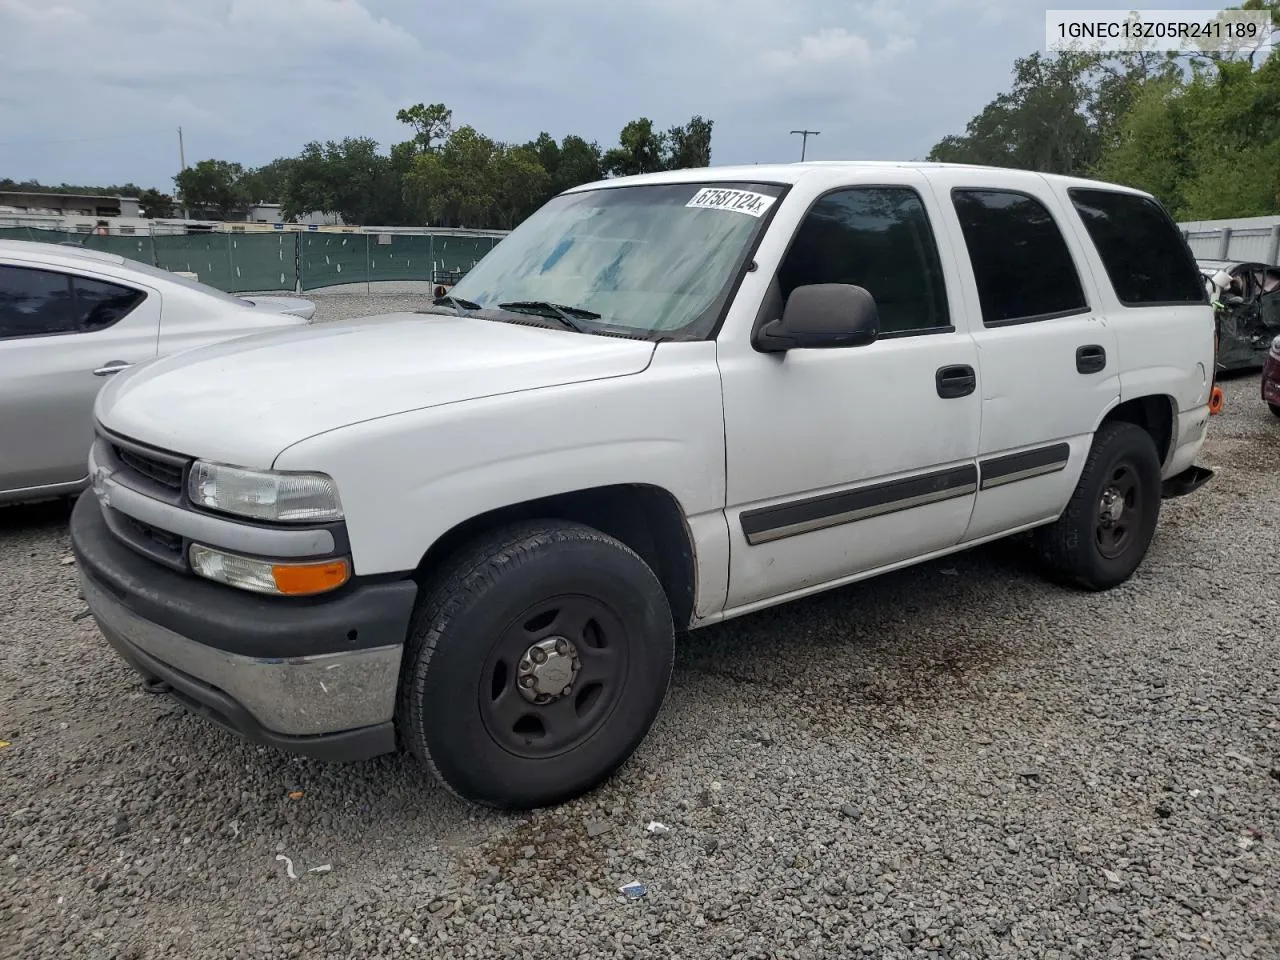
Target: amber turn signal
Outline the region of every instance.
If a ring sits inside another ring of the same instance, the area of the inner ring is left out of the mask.
[[[346,560],[341,559],[309,564],[272,564],[272,573],[277,589],[281,594],[296,596],[314,594],[328,591],[344,585],[350,577],[350,569]]]
[[[1215,384],[1212,389],[1209,404],[1209,411],[1211,415],[1217,415],[1221,413],[1224,405],[1224,393],[1221,387]]]

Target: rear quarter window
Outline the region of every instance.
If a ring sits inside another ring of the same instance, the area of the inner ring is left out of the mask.
[[[1068,192],[1073,205],[1100,257],[1117,298],[1123,305],[1133,307],[1203,303],[1207,302],[1205,285],[1190,251],[1172,219],[1161,205],[1148,197],[1104,189],[1071,188]]]

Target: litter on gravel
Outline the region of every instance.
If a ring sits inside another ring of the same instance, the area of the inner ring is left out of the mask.
[[[647,895],[647,886],[641,881],[635,880],[623,885],[618,888],[618,892],[627,900],[634,900],[642,898]]]

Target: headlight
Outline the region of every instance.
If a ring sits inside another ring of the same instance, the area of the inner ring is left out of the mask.
[[[1278,336],[1273,339],[1270,349],[1270,354],[1273,358],[1280,359],[1280,336]]]
[[[203,577],[229,586],[260,593],[288,596],[305,596],[326,592],[342,586],[350,577],[350,566],[345,558],[333,558],[318,562],[294,563],[264,560],[230,553],[194,543],[189,548],[188,555],[193,571]]]
[[[339,520],[343,515],[336,484],[328,475],[317,473],[258,471],[203,461],[196,461],[191,468],[188,485],[189,496],[194,503],[210,509],[260,520],[278,522],[311,522]]]

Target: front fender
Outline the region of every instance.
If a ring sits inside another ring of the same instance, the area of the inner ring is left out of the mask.
[[[648,484],[668,491],[680,506],[692,531],[714,528],[697,520],[722,512],[725,500],[723,419],[714,343],[661,344],[649,369],[636,376],[553,387],[435,407],[351,425],[297,442],[276,457],[276,470],[321,470],[336,480],[346,519],[355,572],[363,576],[411,571],[436,540],[462,522],[501,507],[582,489],[620,484]]]

